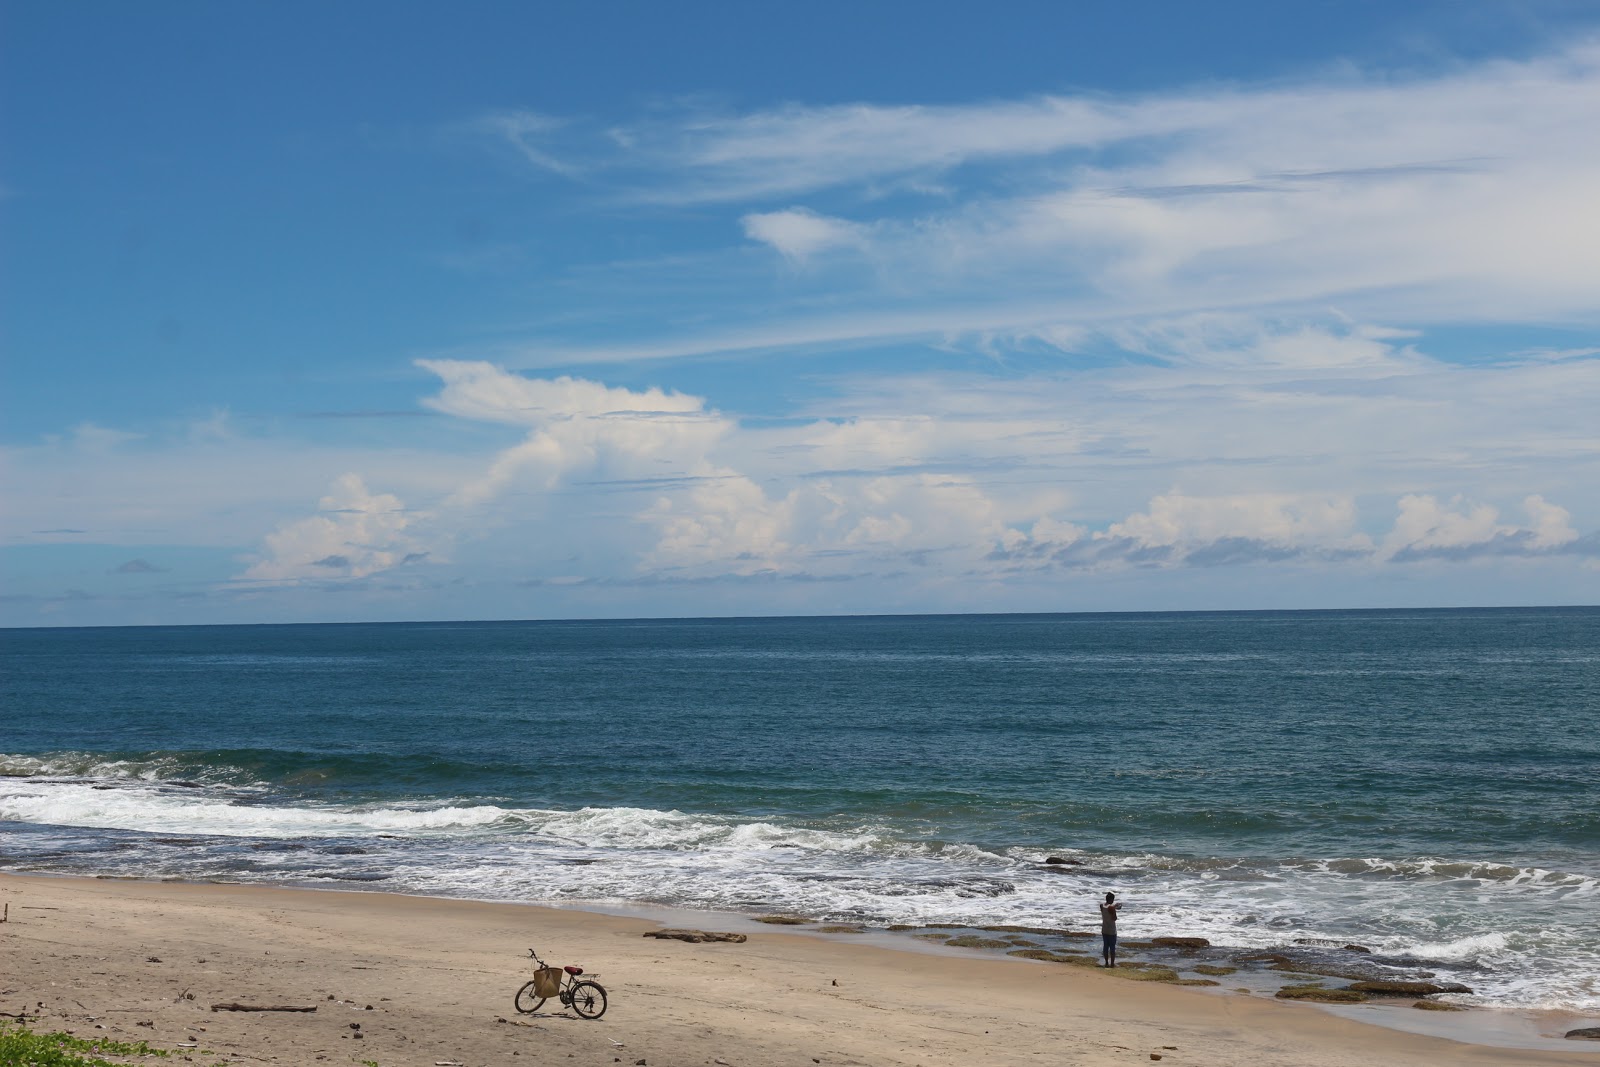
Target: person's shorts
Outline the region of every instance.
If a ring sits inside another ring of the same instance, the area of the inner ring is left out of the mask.
[[[1114,953],[1117,945],[1117,933],[1102,933],[1102,954],[1107,954]]]

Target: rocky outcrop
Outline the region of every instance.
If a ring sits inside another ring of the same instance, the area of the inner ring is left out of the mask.
[[[678,940],[693,943],[721,942],[736,943],[744,943],[748,940],[746,934],[684,929],[662,929],[644,933],[642,936],[649,938]]]
[[[1190,949],[1195,949],[1209,947],[1211,943],[1208,939],[1201,937],[1182,937],[1164,936],[1151,939],[1151,945],[1159,947],[1170,947]]]
[[[1567,1039],[1584,1040],[1600,1040],[1600,1027],[1588,1027],[1576,1029],[1569,1031],[1564,1035]]]
[[[974,935],[965,935],[950,938],[944,942],[947,946],[980,949],[1009,949],[1013,947],[1009,942],[1000,939],[979,937]]]
[[[1423,1000],[1418,1000],[1411,1006],[1416,1009],[1440,1012],[1453,1012],[1467,1010],[1461,1006],[1444,1002]]]
[[[1443,993],[1472,993],[1469,987],[1456,983],[1438,983],[1422,981],[1384,980],[1368,980],[1353,983],[1349,988],[1358,992],[1374,995],[1387,996],[1425,996]]]
[[[755,921],[767,924],[780,925],[806,925],[811,921],[801,917],[785,915],[769,915],[756,917]]]
[[[1280,999],[1307,1001],[1327,1003],[1360,1003],[1369,999],[1366,994],[1352,989],[1330,989],[1319,986],[1291,986],[1282,988],[1276,992],[1275,996]]]

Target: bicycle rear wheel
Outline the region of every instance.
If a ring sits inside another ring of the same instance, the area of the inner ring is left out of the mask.
[[[524,1014],[535,1013],[544,1002],[546,998],[538,997],[535,992],[536,983],[530,980],[520,988],[515,995],[514,1002],[517,1012]]]
[[[575,1014],[583,1018],[592,1020],[600,1018],[605,1012],[607,1005],[607,993],[599,984],[592,981],[583,981],[573,984],[570,993],[570,1005]]]

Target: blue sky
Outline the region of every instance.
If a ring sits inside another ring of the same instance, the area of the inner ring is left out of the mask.
[[[0,395],[0,625],[942,611],[1026,611],[1584,603],[1600,594],[1600,13],[1591,3],[1307,3],[749,4],[7,3],[0,5],[4,359]]]

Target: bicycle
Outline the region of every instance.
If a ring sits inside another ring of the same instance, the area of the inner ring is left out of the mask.
[[[596,974],[580,980],[585,970],[579,966],[569,965],[560,968],[565,975],[564,984],[557,984],[556,996],[563,1007],[569,1008],[579,1017],[590,1020],[600,1019],[607,1007],[607,995],[605,989],[595,980]],[[524,983],[514,996],[514,1006],[519,1014],[533,1014],[550,998],[538,994],[539,978]],[[539,969],[544,970],[550,967],[530,948],[529,955]]]

